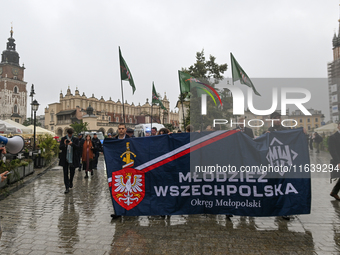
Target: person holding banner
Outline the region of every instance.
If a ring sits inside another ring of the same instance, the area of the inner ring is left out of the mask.
[[[250,128],[244,126],[245,119],[243,117],[238,120],[239,123],[237,127],[236,126],[236,130],[239,130],[247,135],[251,138],[254,139],[254,137],[253,130]],[[243,123],[240,123],[241,122]]]
[[[270,115],[270,119],[274,120],[273,123],[273,125],[269,127],[267,132],[276,131],[278,131],[287,130],[291,128],[282,126],[281,121],[281,114],[275,111]],[[290,220],[290,217],[286,215],[285,215],[281,217],[286,220]]]
[[[268,128],[269,133],[271,131],[279,131],[291,129],[289,127],[285,127],[281,125],[281,114],[275,111],[276,112],[274,112],[270,115],[270,119],[274,120],[273,123],[273,125]]]
[[[131,138],[126,134],[126,125],[124,123],[120,123],[118,126],[118,135],[113,139],[127,139]],[[120,217],[122,216],[117,215],[114,213],[112,214],[111,215],[112,219],[115,219]]]
[[[115,138],[114,136],[114,139],[122,139],[131,138],[126,134],[127,128],[126,130],[126,125],[124,123],[120,123],[118,126],[118,134]]]
[[[328,148],[332,158],[331,160],[331,164],[334,166],[333,169],[336,167],[340,168],[340,122],[338,122],[338,127],[337,125],[338,130],[334,134],[329,137],[328,142]],[[338,195],[339,189],[340,191],[340,177],[337,182],[333,188],[330,194],[330,196],[334,197],[336,200],[340,200],[340,198]]]

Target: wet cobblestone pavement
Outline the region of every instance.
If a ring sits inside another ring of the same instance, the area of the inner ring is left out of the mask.
[[[312,178],[312,211],[310,215],[295,215],[289,222],[279,217],[232,217],[229,221],[224,215],[190,215],[174,216],[163,218],[159,216],[143,217],[123,217],[112,221],[110,215],[113,211],[104,168],[103,156],[101,156],[99,165],[94,175],[88,179],[83,179],[84,173],[76,170],[74,185],[69,194],[64,194],[62,169],[58,167],[52,168],[42,175],[0,201],[0,214],[3,233],[0,242],[0,254],[29,254],[33,255],[46,254],[177,254],[340,254],[340,202],[333,200],[329,195],[331,189],[334,184],[329,184],[329,174],[325,174],[324,178]],[[311,163],[329,163],[329,154],[322,152],[319,154],[311,153]]]

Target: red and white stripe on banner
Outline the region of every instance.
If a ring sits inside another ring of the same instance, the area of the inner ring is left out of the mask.
[[[147,162],[135,168],[137,170],[144,170],[145,173],[174,160],[183,156],[191,152],[213,143],[233,134],[239,132],[239,130],[232,130],[230,131],[216,131],[191,142],[165,154]],[[108,177],[108,181],[110,186],[112,181],[112,177]]]

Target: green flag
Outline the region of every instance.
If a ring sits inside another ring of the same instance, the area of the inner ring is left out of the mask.
[[[132,76],[132,75],[123,57],[122,56],[121,51],[119,46],[119,52],[120,64],[121,76],[121,80],[129,81],[131,87],[132,87],[133,93],[133,95],[136,89]]]
[[[163,109],[167,111],[167,110],[164,106],[159,98],[158,94],[155,89],[154,83],[153,82],[152,97],[152,104],[156,104],[160,106]]]
[[[213,100],[215,104],[216,106],[217,104],[215,98],[216,97],[219,101],[222,107],[222,105],[223,105],[220,97],[215,89],[211,86],[207,84],[202,82],[196,78],[184,72],[179,71],[180,89],[182,94],[188,92],[190,92],[191,88],[196,88],[197,94],[199,98],[203,94],[208,94]]]
[[[251,87],[256,95],[261,96],[256,90],[253,84],[250,79],[242,68],[238,63],[232,54],[230,52],[232,71],[232,78],[233,82],[236,81],[240,80],[240,83],[243,84],[248,85],[246,86]]]

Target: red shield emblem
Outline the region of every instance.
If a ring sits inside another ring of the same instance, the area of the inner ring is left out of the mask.
[[[116,202],[121,206],[127,210],[131,209],[138,205],[143,199],[145,195],[145,175],[143,171],[132,169],[134,168],[126,168],[121,170],[113,172],[112,175],[112,195]]]

